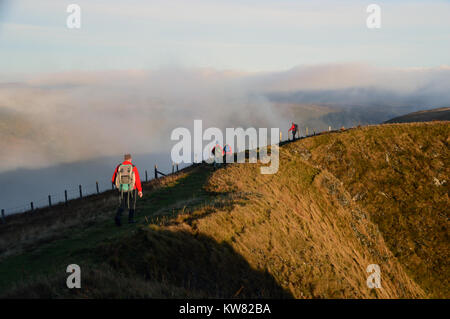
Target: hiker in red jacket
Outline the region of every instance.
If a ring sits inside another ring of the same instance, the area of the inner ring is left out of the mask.
[[[212,156],[214,158],[214,162],[213,166],[215,170],[219,165],[219,161],[220,162],[219,158],[224,155],[224,152],[221,146],[216,142],[216,145],[212,148],[211,152]]]
[[[288,132],[291,131],[292,131],[293,139],[294,140],[296,139],[296,135],[298,132],[298,125],[293,122],[292,121],[292,125]]]
[[[135,209],[136,201],[136,191],[138,191],[139,198],[143,196],[141,183],[137,167],[132,164],[132,158],[130,154],[126,154],[122,163],[117,166],[112,177],[112,182],[116,187],[119,191],[120,199],[119,198],[120,204],[115,217],[115,221],[117,226],[121,226],[121,217],[123,212],[127,206],[129,210],[129,223],[135,223],[134,218]]]

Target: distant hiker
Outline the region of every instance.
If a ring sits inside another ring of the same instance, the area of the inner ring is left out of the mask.
[[[296,138],[296,136],[298,132],[298,125],[293,122],[292,121],[292,125],[288,132],[292,131],[293,139],[294,141]]]
[[[232,152],[231,146],[229,144],[225,144],[223,148],[223,155],[230,155],[234,154]]]
[[[233,155],[231,147],[229,144],[225,144],[223,148],[223,155],[224,153],[223,159],[223,163],[226,167],[228,161],[229,163],[230,161],[230,160]]]
[[[219,157],[223,156],[224,154],[224,152],[222,148],[219,144],[217,144],[212,148],[211,153],[214,159],[214,168],[216,168],[219,166],[220,160],[219,162]]]
[[[128,223],[135,223],[134,217],[136,202],[136,189],[140,198],[143,196],[141,183],[138,170],[132,163],[132,158],[130,154],[126,154],[122,163],[117,166],[112,177],[112,183],[115,185],[119,192],[119,207],[115,219],[116,226],[121,226],[121,217],[124,210],[128,207],[129,212]]]

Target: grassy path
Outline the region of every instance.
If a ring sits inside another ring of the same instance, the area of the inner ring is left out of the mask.
[[[38,276],[45,276],[64,273],[68,264],[76,264],[83,265],[96,262],[96,258],[92,254],[93,248],[102,243],[114,240],[132,234],[136,228],[151,220],[155,213],[166,218],[176,217],[172,212],[164,209],[176,203],[190,205],[198,204],[199,199],[206,200],[210,197],[202,188],[211,172],[208,168],[201,167],[193,169],[185,176],[167,185],[150,192],[137,202],[137,209],[136,224],[126,224],[127,213],[123,215],[124,225],[119,228],[115,225],[113,219],[115,211],[110,212],[111,218],[106,221],[100,221],[84,229],[76,227],[66,232],[64,237],[42,245],[36,249],[3,259],[0,264],[0,293],[16,282],[27,281]]]

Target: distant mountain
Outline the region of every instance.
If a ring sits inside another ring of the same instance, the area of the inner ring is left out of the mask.
[[[430,110],[419,111],[394,118],[383,123],[400,123],[419,122],[436,121],[434,120],[441,121],[450,121],[450,107],[444,107]]]

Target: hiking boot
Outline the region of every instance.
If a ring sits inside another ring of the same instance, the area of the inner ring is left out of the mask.
[[[128,219],[129,224],[133,224],[137,222],[134,221],[134,216],[135,212],[134,209],[130,209]]]
[[[116,216],[115,219],[115,223],[117,226],[121,226],[121,218],[118,216]]]
[[[121,219],[123,211],[123,208],[121,207],[119,207],[115,216],[115,223],[117,226],[121,226],[122,222],[121,224]]]

